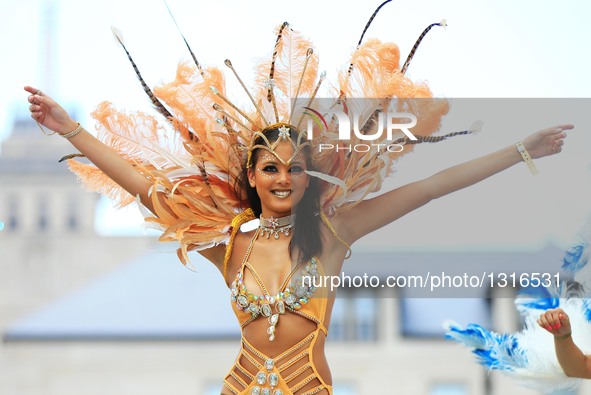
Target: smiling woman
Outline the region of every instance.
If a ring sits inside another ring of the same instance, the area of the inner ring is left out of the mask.
[[[294,208],[298,206],[311,181],[305,172],[308,168],[311,159],[310,146],[308,142],[302,143],[300,135],[296,130],[292,131],[288,125],[281,124],[281,126],[271,126],[264,130],[258,138],[253,141],[254,145],[251,151],[251,163],[246,168],[248,183],[251,191],[256,191],[261,203],[251,202],[251,206],[261,205],[260,214],[266,217],[274,216],[279,217],[289,215]],[[315,196],[317,206],[319,196]]]
[[[304,108],[316,108],[315,96],[326,75],[318,73],[318,58],[310,43],[285,23],[278,27],[271,59],[258,67],[256,93],[246,92],[253,105],[243,109],[229,99],[223,74],[216,68],[204,68],[200,63],[179,65],[176,80],[151,90],[144,81],[130,55],[124,47],[148,96],[162,117],[120,111],[105,102],[93,113],[99,124],[98,140],[92,136],[48,95],[34,87],[26,86],[32,119],[65,138],[97,167],[87,166],[70,159],[69,166],[97,191],[106,192],[124,206],[138,197],[147,210],[145,220],[163,229],[161,241],[178,241],[180,261],[189,265],[188,251],[198,251],[220,271],[231,292],[231,303],[241,327],[241,349],[222,386],[221,394],[332,395],[332,379],[324,347],[337,290],[317,288],[303,282],[302,278],[339,274],[353,242],[437,198],[477,183],[520,162],[560,153],[569,124],[557,125],[527,136],[518,146],[513,145],[369,199],[366,195],[379,191],[394,162],[412,149],[407,137],[394,136],[404,147],[403,152],[338,150],[327,153],[312,149],[320,143],[339,145],[334,121],[315,126],[313,141],[297,131]],[[398,46],[373,40],[361,43],[341,73],[331,103],[341,111],[360,121],[362,135],[352,134],[350,144],[362,143],[369,136],[378,136],[376,113],[402,102],[418,113],[418,142],[442,141],[446,136],[433,136],[449,106],[444,100],[417,100],[433,96],[425,84],[412,81],[405,73],[420,42],[431,29],[443,23],[429,24],[402,66]],[[259,216],[260,224],[255,230],[242,230],[242,225]],[[243,85],[229,59],[226,65]],[[375,143],[387,145],[387,136],[380,136]],[[368,96],[379,100],[355,102]],[[301,98],[304,106],[292,106]]]

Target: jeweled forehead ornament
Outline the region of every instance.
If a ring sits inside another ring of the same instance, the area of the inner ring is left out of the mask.
[[[282,164],[288,166],[292,163],[294,159],[305,146],[309,146],[310,142],[305,138],[303,133],[297,133],[296,128],[293,126],[283,122],[267,126],[263,131],[257,131],[253,133],[251,143],[248,150],[246,167],[249,168],[252,166],[252,152],[257,149],[262,149],[267,151],[277,158]],[[285,141],[290,142],[293,149],[293,153],[287,161],[283,159],[277,154],[275,150],[278,145]],[[278,138],[272,143],[269,140],[264,132],[276,130],[279,132]],[[294,141],[291,135],[293,131],[297,136]],[[259,144],[254,143],[259,140]]]

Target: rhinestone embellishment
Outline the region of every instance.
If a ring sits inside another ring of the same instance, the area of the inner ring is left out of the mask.
[[[290,128],[286,126],[283,126],[278,129],[279,131],[279,139],[289,139],[290,137]]]
[[[263,385],[265,384],[267,380],[267,376],[265,372],[259,372],[256,377],[256,380],[259,385]]]
[[[286,310],[296,311],[301,309],[315,293],[316,289],[313,285],[319,274],[317,260],[314,258],[300,271],[303,277],[296,280],[292,279],[284,290],[279,292],[274,296],[269,295],[263,286],[264,296],[255,295],[248,291],[244,283],[243,274],[239,272],[233,282],[231,288],[231,298],[239,310],[250,314],[253,320],[262,315],[268,319],[269,325],[267,332],[270,342],[275,339],[276,326],[278,325],[280,316],[286,313]],[[308,278],[312,284],[305,284],[309,281],[302,281],[302,278]]]
[[[278,375],[275,373],[270,373],[268,377],[268,382],[271,387],[273,387],[277,386],[278,382]]]
[[[267,359],[265,362],[265,368],[270,371],[271,370],[272,370],[274,366],[274,362],[273,359]]]

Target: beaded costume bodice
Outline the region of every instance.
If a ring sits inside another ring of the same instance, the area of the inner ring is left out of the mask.
[[[319,260],[313,257],[307,264],[297,264],[283,281],[280,286],[277,294],[271,295],[255,268],[248,262],[253,245],[260,232],[260,228],[255,234],[244,257],[242,264],[231,286],[231,298],[233,308],[242,327],[260,317],[268,318],[269,326],[267,333],[271,342],[275,337],[275,328],[281,316],[289,311],[305,317],[321,325],[326,307],[326,298],[312,298],[316,291],[315,285],[320,274]],[[246,269],[250,273],[260,288],[260,293],[255,293],[248,289],[244,281]]]
[[[275,340],[277,325],[280,325],[281,317],[287,314],[296,314],[316,323],[316,329],[304,335],[302,339],[276,355],[268,355],[258,349],[243,336],[241,340],[241,349],[233,367],[224,380],[224,388],[234,394],[241,395],[294,395],[332,394],[332,388],[318,371],[314,360],[315,346],[319,338],[328,334],[325,325],[328,298],[314,287],[317,277],[322,275],[322,267],[318,258],[312,258],[309,262],[297,264],[283,280],[276,293],[272,295],[249,260],[254,243],[261,234],[260,227],[255,233],[246,252],[241,264],[230,286],[232,308],[242,328],[257,319],[266,319],[269,325],[266,334],[271,343]],[[226,255],[225,270],[233,247],[233,240],[239,226],[246,219],[239,219],[234,224],[233,233]],[[255,281],[259,289],[249,288],[245,282],[245,274],[251,286],[250,277]]]

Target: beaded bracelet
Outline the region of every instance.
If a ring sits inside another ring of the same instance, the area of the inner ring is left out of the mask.
[[[82,125],[79,123],[78,122],[78,127],[69,133],[63,134],[61,136],[67,139],[69,139],[75,136],[80,133],[83,129]]]
[[[515,145],[523,160],[525,162],[529,169],[532,174],[532,175],[536,175],[539,173],[537,168],[534,163],[529,153],[521,141],[520,141],[515,144]]]

